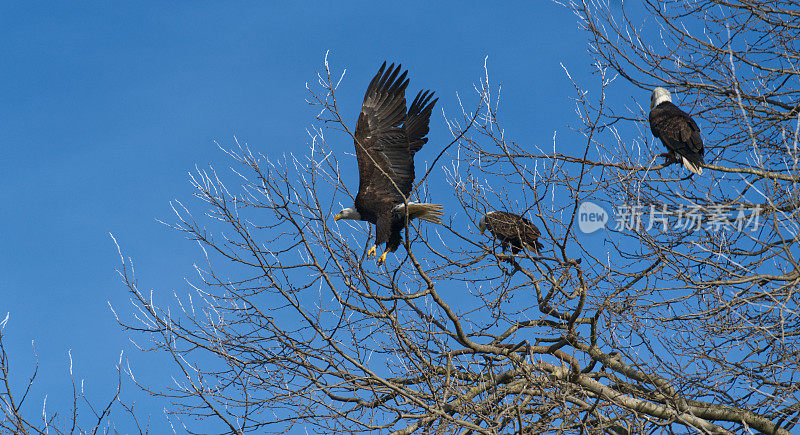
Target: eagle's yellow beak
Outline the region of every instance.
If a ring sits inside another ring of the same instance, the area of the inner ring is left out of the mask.
[[[336,216],[335,214],[334,221],[337,221],[341,219],[342,217],[341,218],[341,213],[338,213]]]

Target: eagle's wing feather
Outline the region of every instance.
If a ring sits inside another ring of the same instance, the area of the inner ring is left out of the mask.
[[[683,114],[687,120],[687,125],[686,134],[688,137],[686,141],[689,145],[692,151],[702,156],[704,155],[704,147],[702,139],[700,134],[700,130],[698,126],[692,117],[685,113]]]
[[[439,98],[432,99],[434,93],[429,90],[424,91],[420,91],[417,95],[409,108],[404,128],[409,141],[409,146],[412,154],[420,150],[428,140],[425,136],[429,133],[429,122],[432,110]]]
[[[429,90],[419,92],[409,108],[406,120],[403,126],[407,139],[410,158],[409,164],[402,174],[400,186],[403,193],[406,196],[410,195],[413,185],[415,177],[415,169],[413,155],[418,151],[427,143],[428,139],[425,137],[429,131],[429,123],[432,110],[438,98],[432,99],[434,93]]]
[[[390,65],[387,70],[385,61],[367,88],[355,132],[355,145],[359,171],[359,191],[356,201],[357,205],[385,208],[384,202],[398,203],[404,197],[398,192],[412,160],[405,131],[402,127],[406,117],[405,90],[408,84],[407,72],[400,73],[401,66]]]

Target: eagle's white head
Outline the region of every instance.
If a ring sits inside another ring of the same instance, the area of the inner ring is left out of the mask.
[[[478,226],[479,229],[482,236],[487,228],[486,218],[487,214],[484,214],[479,221]]]
[[[337,221],[341,219],[361,220],[361,215],[354,207],[350,207],[342,210],[334,216],[334,221]]]
[[[650,103],[651,110],[660,104],[664,102],[672,102],[671,96],[670,92],[666,89],[662,87],[656,87],[651,95],[651,105]]]

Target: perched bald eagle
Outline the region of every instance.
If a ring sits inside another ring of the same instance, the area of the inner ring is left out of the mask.
[[[537,240],[540,236],[540,230],[529,220],[524,217],[509,212],[497,211],[493,211],[481,216],[478,226],[482,235],[487,228],[495,238],[500,241],[504,253],[509,243],[511,246],[512,253],[516,254],[526,246],[539,256],[539,250],[545,246]]]
[[[401,66],[390,65],[387,70],[385,61],[368,86],[355,130],[355,148],[359,171],[359,187],[354,206],[343,210],[336,215],[334,220],[344,219],[363,220],[376,225],[376,243],[367,253],[368,258],[374,257],[377,245],[386,244],[383,253],[377,261],[379,265],[385,261],[387,254],[396,250],[402,241],[401,232],[406,226],[405,202],[411,193],[415,177],[413,156],[427,143],[428,126],[433,107],[439,99],[432,99],[434,93],[428,90],[419,92],[407,112],[406,107],[405,90],[408,85],[407,70],[400,74]],[[441,224],[442,206],[437,204],[408,202],[408,219],[419,219]]]
[[[666,88],[656,87],[651,96],[651,110],[649,114],[649,120],[652,133],[655,137],[659,138],[675,159],[680,158],[684,166],[690,171],[702,175],[704,148],[699,128],[690,115],[684,112],[672,103],[670,92]]]

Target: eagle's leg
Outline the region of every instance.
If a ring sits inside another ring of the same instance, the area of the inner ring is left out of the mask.
[[[367,253],[367,258],[369,259],[375,257],[377,245],[373,245]]]
[[[377,263],[379,265],[384,264],[385,262],[386,257],[388,253],[388,251],[384,251],[382,255],[378,258]]]
[[[670,152],[663,153],[658,156],[665,158],[665,162],[664,165],[667,166],[675,163],[679,163],[681,161],[680,160],[676,155],[674,151],[668,151]]]

